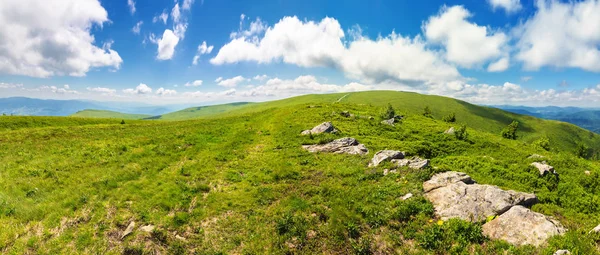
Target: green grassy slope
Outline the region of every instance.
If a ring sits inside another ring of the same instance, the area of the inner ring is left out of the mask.
[[[600,152],[600,136],[571,124],[557,121],[539,119],[529,116],[511,113],[495,108],[479,106],[455,99],[440,96],[424,95],[416,93],[392,91],[369,91],[367,92],[309,95],[301,96],[275,101],[246,105],[242,107],[229,107],[226,111],[211,112],[201,116],[196,114],[180,115],[178,119],[190,119],[202,117],[207,118],[218,118],[224,116],[232,116],[262,111],[267,109],[310,104],[329,103],[346,103],[370,106],[386,106],[389,102],[396,108],[398,113],[407,114],[421,114],[426,106],[430,107],[435,118],[440,119],[447,114],[456,113],[457,122],[465,124],[474,129],[495,134],[499,134],[503,128],[515,120],[520,123],[520,141],[531,142],[547,136],[554,145],[556,150],[562,150],[572,152],[576,150],[578,143],[582,143]]]
[[[119,124],[122,119],[108,119],[90,118],[68,117],[49,117],[27,116],[0,116],[0,131],[4,131],[33,128],[56,127],[66,127],[87,125],[110,124]],[[132,121],[136,123],[140,121]]]
[[[241,102],[237,103],[233,103],[227,104],[206,106],[196,107],[187,108],[182,110],[161,115],[149,117],[146,119],[171,120],[185,120],[201,118],[211,116],[218,116],[221,114],[235,110],[250,107],[254,105],[254,103]]]
[[[85,110],[79,111],[69,116],[73,117],[94,118],[106,118],[127,119],[141,119],[151,117],[151,115],[141,114],[131,114],[112,111],[102,110],[87,109]]]
[[[452,124],[410,113],[423,106],[405,107],[406,119],[395,127],[380,124],[380,119],[346,118],[335,113],[345,111],[364,116],[377,116],[383,107],[344,103],[318,103],[313,101],[308,104],[265,109],[229,117],[173,122],[140,122],[123,125],[89,125],[73,127],[54,127],[0,132],[0,237],[0,253],[13,254],[142,254],[434,254],[551,254],[558,249],[568,249],[575,254],[597,254],[600,235],[586,233],[599,223],[597,217],[600,212],[600,163],[553,150],[558,144],[550,144],[551,152],[538,148],[523,140],[502,139],[499,134],[468,129],[468,139],[463,141],[442,133]],[[422,182],[436,172],[447,170],[464,171],[483,184],[495,184],[504,188],[536,193],[541,201],[532,209],[558,218],[570,230],[566,235],[552,238],[544,247],[514,247],[503,242],[487,240],[481,236],[481,225],[457,221],[437,222],[431,204],[422,197]],[[399,174],[381,175],[386,164],[372,170],[365,167],[373,154],[382,149],[396,149],[431,159],[433,168],[422,170],[401,169]],[[368,156],[312,154],[301,149],[301,145],[324,142],[344,136],[354,137],[371,149]],[[541,178],[527,157],[534,153],[544,155],[560,174],[560,178],[550,175]],[[300,131],[330,120],[342,132],[334,135],[300,136]],[[136,221],[135,231],[121,240],[120,235],[131,221]],[[157,227],[148,234],[138,228],[150,224]],[[404,202],[400,198],[409,191],[416,196]],[[429,100],[435,116],[441,115],[433,105]],[[497,113],[478,112],[480,116]],[[458,110],[462,104],[450,105]]]

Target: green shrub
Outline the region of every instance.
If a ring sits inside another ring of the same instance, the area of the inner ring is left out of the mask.
[[[395,110],[391,104],[388,104],[387,109],[383,112],[381,117],[386,120],[389,119],[394,118],[395,114],[396,116]]]
[[[125,121],[123,120],[119,123],[121,124],[125,124]]]
[[[586,159],[589,158],[590,154],[590,149],[587,145],[583,143],[580,143],[577,145],[576,154],[578,157]]]
[[[432,113],[432,112],[429,106],[426,106],[424,109],[423,116],[430,118],[433,118]]]
[[[441,252],[447,252],[450,254],[459,254],[467,252],[467,248],[472,244],[482,244],[486,239],[484,236],[480,225],[457,219],[450,219],[449,221],[445,222],[441,220],[426,227],[422,232],[417,235],[417,240],[420,246],[426,249]]]
[[[550,151],[550,142],[548,138],[549,137],[543,137],[539,139],[535,141],[534,141],[532,145],[537,148],[542,149],[548,151]]]
[[[503,138],[509,139],[516,140],[518,136],[517,137],[517,132],[519,124],[519,122],[515,121],[514,121],[502,130],[501,134]]]
[[[452,113],[448,115],[443,117],[442,119],[443,121],[448,123],[452,123],[456,122],[456,120],[455,113]]]
[[[455,137],[459,140],[466,140],[468,138],[468,134],[466,125],[462,125],[457,129],[456,129],[454,133]]]

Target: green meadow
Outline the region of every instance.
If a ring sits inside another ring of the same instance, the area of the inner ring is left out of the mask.
[[[246,103],[194,108],[163,115],[157,120],[132,120],[116,114],[102,116],[111,118],[57,117],[0,117],[0,253],[7,254],[550,254],[559,249],[568,249],[573,254],[599,254],[600,233],[587,233],[600,223],[600,165],[597,160],[600,149],[600,136],[570,124],[519,115],[443,97],[400,92],[378,91],[343,94],[310,95],[263,103]],[[540,202],[531,209],[557,218],[569,230],[565,235],[552,237],[543,247],[515,246],[485,238],[481,232],[481,225],[458,220],[440,221],[435,217],[432,204],[423,197],[422,183],[439,171],[464,171],[479,183],[536,194]],[[384,149],[405,151],[409,155],[431,159],[431,167],[420,170],[400,169],[398,174],[382,175],[387,163],[374,168],[366,167],[374,153]],[[365,156],[306,152],[300,145],[324,143],[342,137],[353,137],[368,147],[370,153]],[[538,170],[530,166],[533,154],[543,155],[559,174],[540,177]],[[330,120],[340,133],[302,136],[299,132]],[[405,118],[394,126],[380,124],[388,103]],[[514,121],[519,122],[516,140],[502,138],[501,131]],[[461,137],[443,134],[448,128],[464,126],[467,134]],[[121,239],[122,232],[134,221],[134,231]],[[455,115],[455,122],[442,121],[451,114]],[[423,116],[425,106],[431,110],[431,117]],[[140,227],[154,225],[152,231],[142,231]],[[401,200],[409,192],[415,197]],[[345,111],[351,112],[350,118],[340,114]]]

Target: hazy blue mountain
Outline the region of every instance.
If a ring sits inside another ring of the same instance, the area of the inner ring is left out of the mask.
[[[13,97],[9,98],[0,98],[0,114],[15,115],[46,116],[67,116],[86,109],[106,110],[139,114],[158,115],[176,111],[190,106],[187,105],[178,105],[156,106],[138,103],[118,102],[103,102],[80,100],[54,100],[38,99],[22,97]]]
[[[572,107],[559,107],[553,106],[539,107],[513,106],[503,105],[501,106],[494,106],[494,107],[507,111],[519,114],[528,115],[541,118],[556,120],[567,122],[595,132],[600,133],[600,109]]]

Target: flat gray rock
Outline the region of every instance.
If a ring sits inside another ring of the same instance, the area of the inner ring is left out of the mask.
[[[340,154],[342,153],[354,155],[364,155],[368,154],[368,150],[365,145],[361,144],[354,138],[347,137],[345,138],[341,138],[325,144],[307,145],[301,146],[306,150],[313,153],[318,152],[326,152]]]
[[[548,173],[551,173],[556,174],[555,169],[551,166],[549,165],[545,162],[539,163],[541,162],[535,162],[530,164],[539,170],[540,176],[542,176]]]
[[[368,166],[371,167],[375,167],[379,165],[381,163],[385,161],[389,161],[395,159],[402,159],[405,157],[404,152],[392,150],[382,150],[375,153],[375,154],[370,162]]]
[[[566,250],[558,250],[552,255],[566,255],[571,254],[570,251]]]
[[[462,182],[468,184],[475,183],[470,176],[464,173],[460,172],[449,171],[447,172],[439,173],[435,175],[429,180],[423,183],[423,188],[426,193],[432,190],[437,188],[446,186],[451,183]]]
[[[132,233],[135,227],[135,223],[136,222],[132,221],[125,230],[122,234],[121,237],[121,239],[125,238],[126,236]]]
[[[395,120],[395,118],[390,118],[392,119],[384,120],[380,123],[387,125],[394,126]]]
[[[423,159],[418,157],[414,157],[410,159],[395,159],[390,162],[394,163],[397,167],[406,167],[406,166],[412,169],[422,169],[428,166],[429,166],[429,160],[427,159]]]
[[[455,129],[454,127],[450,127],[449,129],[444,132],[444,134],[454,135],[453,134],[455,133]]]
[[[514,245],[528,245],[539,246],[545,242],[548,238],[565,233],[566,229],[557,221],[540,213],[534,212],[529,209],[522,206],[514,206],[508,211],[482,226],[483,234],[492,239],[500,239]]]
[[[300,134],[305,135],[315,134],[328,133],[337,132],[337,131],[331,122],[325,122],[313,128],[314,129],[309,130],[305,130]]]

